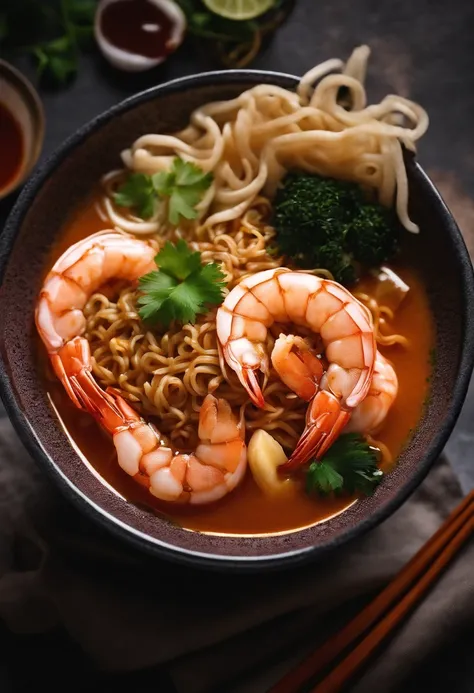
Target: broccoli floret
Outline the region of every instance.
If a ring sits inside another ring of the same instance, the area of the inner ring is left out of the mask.
[[[346,247],[356,260],[366,266],[375,266],[387,261],[394,256],[398,248],[399,236],[397,223],[393,213],[380,205],[366,204],[361,206],[351,223],[346,238]]]
[[[356,283],[363,266],[371,267],[392,258],[398,246],[398,230],[392,214],[380,205],[367,202],[361,189],[357,184],[292,170],[285,178],[282,186],[277,192],[274,202],[273,224],[276,231],[276,244],[280,252],[288,257],[298,266],[304,268],[324,268],[330,271],[338,282],[347,286]]]
[[[315,267],[328,269],[337,281],[344,285],[350,285],[355,283],[357,278],[357,269],[350,255],[341,251],[341,243],[330,241],[321,247],[317,256],[317,262],[312,266]]]
[[[274,207],[274,224],[278,231],[280,247],[284,250],[284,245],[288,245],[292,255],[295,244],[295,230],[298,230],[298,241],[302,241],[299,248],[308,251],[303,246],[305,239],[313,245],[322,245],[330,240],[341,242],[346,232],[346,223],[357,208],[359,191],[354,185],[299,172],[291,172],[285,177],[283,185],[277,192]]]

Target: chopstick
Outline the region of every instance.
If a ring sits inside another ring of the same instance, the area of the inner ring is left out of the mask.
[[[298,693],[303,685],[308,683],[320,674],[352,645],[354,649],[331,670],[323,680],[311,689],[311,693],[337,693],[351,679],[420,599],[452,559],[474,530],[474,490],[460,503],[437,531],[382,592],[350,622],[340,631],[326,641],[270,689],[266,693]],[[365,634],[364,638],[357,644],[358,639]]]

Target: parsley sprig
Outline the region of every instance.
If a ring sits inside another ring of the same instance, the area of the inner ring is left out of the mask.
[[[157,197],[153,182],[153,176],[140,173],[131,173],[126,181],[113,196],[115,202],[118,206],[131,208],[143,219],[149,219],[156,212]]]
[[[311,463],[306,474],[306,490],[308,494],[316,493],[322,496],[333,494],[338,495],[344,492],[352,494],[357,492],[367,496],[372,495],[376,488],[383,478],[383,472],[377,467],[377,457],[374,449],[358,433],[349,433],[341,436],[331,447],[321,461]]]
[[[141,218],[147,219],[154,215],[160,200],[167,205],[167,216],[170,223],[177,226],[181,218],[190,219],[196,218],[198,214],[196,207],[212,183],[213,177],[211,173],[206,173],[196,165],[176,157],[169,172],[161,172],[151,175],[140,173],[132,173],[114,195],[114,200],[117,205],[134,209]]]
[[[34,57],[38,76],[49,80],[57,84],[64,84],[77,73],[80,50],[92,43],[94,14],[97,6],[96,0],[51,0],[47,2],[38,2],[38,0],[2,0],[0,12],[0,36],[1,48],[9,52],[29,54]]]
[[[201,253],[192,251],[184,240],[180,239],[175,246],[169,240],[155,258],[158,268],[140,278],[139,283],[140,297],[138,298],[139,314],[143,321],[150,325],[159,325],[165,329],[175,320],[185,323],[195,321],[197,314],[204,313],[212,306],[220,304],[223,299],[224,275],[217,264],[213,263],[202,265]]]

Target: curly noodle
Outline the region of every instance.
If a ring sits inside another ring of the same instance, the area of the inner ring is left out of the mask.
[[[94,374],[102,385],[117,387],[128,401],[142,413],[158,417],[156,423],[160,431],[179,449],[193,449],[197,443],[197,432],[200,407],[206,395],[212,393],[224,398],[244,416],[247,438],[256,429],[263,428],[269,432],[287,449],[292,449],[302,433],[307,403],[295,396],[273,371],[264,391],[266,406],[264,410],[254,407],[232,371],[222,372],[218,351],[215,316],[216,309],[198,317],[195,324],[173,325],[162,334],[145,329],[136,309],[137,289],[129,286],[123,288],[115,302],[102,293],[95,293],[87,303],[84,313],[87,320],[86,336],[91,346]],[[281,266],[281,259],[268,254],[267,249],[275,232],[268,222],[269,202],[260,197],[239,222],[231,221],[203,231],[197,223],[187,229],[187,239],[193,249],[201,251],[204,262],[220,262],[230,291],[245,275]],[[267,351],[271,353],[275,339],[289,327],[274,325],[267,338]],[[372,312],[376,325],[381,309],[375,301],[369,301],[368,307]],[[327,277],[327,272],[315,269],[316,273]],[[308,333],[300,330],[301,335],[311,339]]]

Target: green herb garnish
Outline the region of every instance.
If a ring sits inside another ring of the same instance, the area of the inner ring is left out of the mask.
[[[213,177],[212,173],[204,173],[199,167],[192,163],[184,161],[178,157],[174,159],[170,173],[161,172],[153,176],[153,185],[158,194],[162,197],[168,198],[168,217],[170,222],[176,226],[179,222],[180,216],[190,220],[197,217],[196,205],[200,202],[204,194],[212,183]]]
[[[155,213],[157,200],[156,192],[153,183],[153,176],[140,173],[133,173],[128,176],[126,181],[118,190],[114,195],[114,201],[119,206],[133,208],[139,216],[144,219],[148,219]]]
[[[185,241],[181,239],[174,246],[169,240],[155,258],[158,268],[140,278],[138,287],[142,295],[138,298],[139,314],[143,321],[149,324],[158,324],[165,330],[174,319],[183,323],[194,322],[197,314],[205,313],[210,306],[221,304],[223,299],[224,275],[218,265],[213,262],[202,266],[200,253],[191,251]]]
[[[295,0],[274,0],[273,4],[269,11],[264,14],[253,19],[241,20],[234,20],[220,16],[214,12],[209,10],[201,0],[176,0],[177,4],[181,7],[186,17],[187,27],[187,33],[195,39],[196,45],[208,57],[212,53],[219,63],[230,68],[241,68],[251,63],[259,52],[263,42],[266,38],[272,35],[285,20],[296,4]]]
[[[38,76],[46,78],[57,84],[64,84],[77,73],[80,51],[92,40],[94,16],[97,4],[94,0],[52,0],[48,2],[39,2],[35,0],[4,0],[0,14],[0,38],[2,50],[14,53],[28,54],[34,57]]]
[[[194,219],[198,215],[196,207],[212,183],[213,177],[212,173],[206,173],[196,165],[176,157],[169,172],[161,172],[151,175],[139,173],[133,173],[114,195],[115,204],[121,206],[134,208],[139,216],[145,219],[150,218],[155,212],[159,198],[167,204],[167,216],[170,223],[177,226],[181,218]]]
[[[323,268],[329,270],[336,281],[347,286],[354,284],[365,269],[377,266],[393,258],[398,249],[399,227],[394,212],[377,203],[368,202],[359,186],[355,183],[323,177],[301,171],[291,171],[284,179],[275,197],[273,218],[272,222],[276,231],[274,242],[281,253],[291,259],[297,266],[307,269]]]
[[[186,17],[187,23],[187,30],[192,34],[200,38],[211,39],[223,42],[241,42],[251,40],[258,24],[251,20],[235,21],[221,17],[208,9],[202,4],[200,0],[177,0]]]
[[[306,474],[306,490],[308,494],[316,493],[322,496],[333,494],[337,495],[345,491],[350,494],[358,492],[367,496],[372,495],[376,488],[383,478],[383,472],[377,467],[377,456],[375,450],[358,433],[349,433],[341,436],[331,447],[321,461],[311,463]]]

